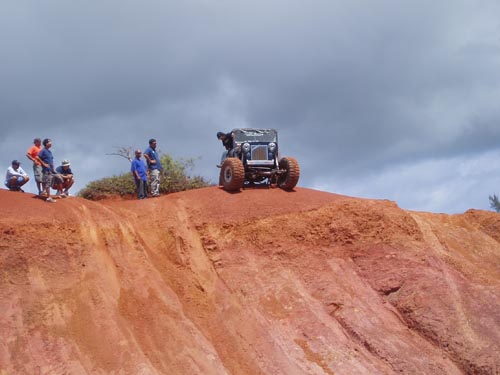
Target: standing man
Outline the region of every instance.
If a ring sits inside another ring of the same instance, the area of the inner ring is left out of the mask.
[[[151,187],[150,190],[153,197],[158,197],[160,194],[159,190],[160,186],[160,175],[163,168],[160,161],[160,158],[157,153],[156,148],[157,143],[156,139],[149,139],[149,147],[144,151],[144,156],[147,162],[148,167],[151,181],[150,183]]]
[[[52,146],[52,140],[47,138],[43,140],[43,144],[44,148],[38,153],[37,158],[42,166],[42,182],[43,190],[39,195],[45,196],[47,202],[55,202],[55,200],[50,197],[50,189],[53,183],[54,176],[56,173],[54,169],[53,155],[50,149]]]
[[[42,166],[40,162],[37,158],[38,154],[42,149],[41,145],[42,143],[40,138],[35,138],[33,142],[34,144],[28,150],[26,155],[28,159],[30,159],[33,163],[33,171],[36,184],[38,191],[39,195],[42,191]]]
[[[20,167],[20,162],[17,160],[13,160],[10,167],[8,167],[5,181],[5,185],[9,190],[13,191],[17,191],[24,192],[24,191],[21,187],[29,181],[29,177],[25,171]]]
[[[143,199],[147,198],[147,191],[148,173],[147,168],[145,164],[141,159],[141,150],[137,149],[135,152],[135,157],[132,161],[131,166],[131,171],[133,175],[137,190],[137,195],[138,199]]]

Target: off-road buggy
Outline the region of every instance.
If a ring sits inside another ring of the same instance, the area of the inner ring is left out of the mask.
[[[280,158],[277,131],[273,129],[264,129],[240,128],[232,130],[234,145],[233,149],[228,152],[228,157],[222,162],[220,174],[219,183],[226,191],[235,191],[246,186],[259,184],[276,185],[285,190],[292,190],[296,185],[299,179],[300,173],[299,165],[295,158],[289,157]]]

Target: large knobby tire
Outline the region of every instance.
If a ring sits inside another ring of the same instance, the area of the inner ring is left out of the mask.
[[[297,185],[300,175],[300,168],[298,163],[296,159],[292,157],[285,157],[279,160],[279,169],[287,171],[278,178],[278,186],[285,190],[292,190]]]
[[[226,191],[236,191],[243,187],[245,176],[245,172],[243,164],[238,158],[228,158],[224,160],[221,168],[220,177],[220,183]]]

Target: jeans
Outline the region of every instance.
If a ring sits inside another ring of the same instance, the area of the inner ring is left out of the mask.
[[[224,161],[228,156],[228,150],[225,150],[222,154],[220,164],[222,165]]]
[[[147,198],[147,181],[145,181],[141,179],[139,180],[135,179],[136,186],[137,190],[137,197],[138,199],[142,199]]]

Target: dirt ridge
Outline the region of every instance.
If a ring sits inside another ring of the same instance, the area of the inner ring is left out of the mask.
[[[0,355],[0,374],[114,374],[118,375],[213,374],[500,374],[500,327],[500,214],[472,209],[458,216],[401,210],[394,202],[354,198],[301,188],[289,193],[278,189],[248,189],[235,194],[213,187],[141,201],[113,200],[94,202],[72,197],[50,205],[29,195],[0,190]]]

